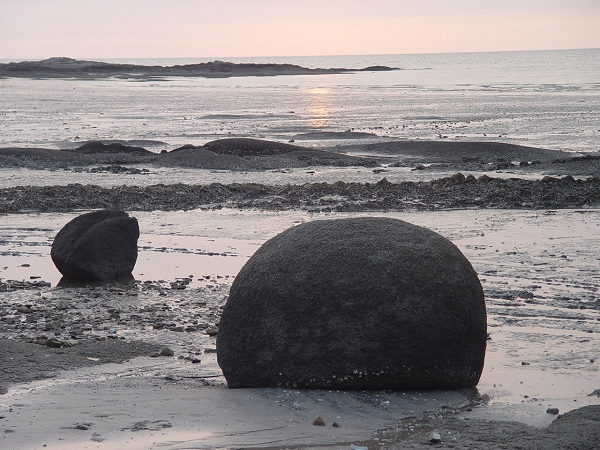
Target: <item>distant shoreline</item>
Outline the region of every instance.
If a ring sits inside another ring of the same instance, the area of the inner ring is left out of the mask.
[[[0,78],[79,78],[89,79],[113,77],[130,78],[192,77],[213,78],[221,78],[255,76],[300,75],[313,75],[392,71],[401,69],[387,66],[371,66],[357,69],[347,68],[309,68],[291,64],[265,63],[234,63],[222,61],[212,61],[203,63],[167,66],[111,63],[81,60],[64,57],[55,57],[39,61],[32,61],[12,62],[0,65]]]

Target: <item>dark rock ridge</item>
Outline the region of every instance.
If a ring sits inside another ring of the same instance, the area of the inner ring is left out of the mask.
[[[558,173],[566,171],[574,175],[585,176],[595,176],[600,173],[600,158],[594,155],[582,157],[564,152],[503,143],[485,142],[392,141],[373,144],[356,144],[319,149],[260,139],[230,138],[216,140],[201,146],[185,145],[168,152],[154,153],[142,147],[119,142],[90,141],[76,148],[57,150],[41,148],[0,148],[0,167],[26,167],[36,169],[47,169],[100,164],[127,164],[144,163],[162,166],[230,170],[257,170],[319,166],[331,166],[344,167],[351,166],[374,167],[384,163],[392,167],[399,166],[431,171],[441,170],[470,171],[516,170],[526,173],[532,171]],[[319,139],[359,139],[373,136],[362,133],[349,132],[335,133],[316,133]]]
[[[90,141],[70,151],[78,153],[88,154],[115,153],[123,153],[141,155],[154,155],[154,153],[142,147],[126,145],[121,143],[112,143],[106,144],[100,141]]]
[[[213,61],[204,63],[170,66],[122,64],[80,60],[64,57],[54,57],[45,60],[35,61],[12,62],[0,65],[0,77],[36,77],[79,78],[122,77],[130,78],[186,76],[191,77],[222,78],[228,77],[251,76],[300,75],[336,74],[363,71],[389,71],[400,69],[383,66],[373,66],[361,69],[337,68],[317,68],[313,69],[291,64],[258,63],[235,63],[220,61]]]
[[[118,209],[134,211],[170,210],[186,210],[198,208],[250,208],[272,210],[302,209],[314,212],[325,211],[394,211],[408,209],[434,210],[452,208],[545,209],[574,208],[600,208],[600,177],[590,177],[585,180],[577,180],[570,176],[559,178],[547,177],[542,180],[510,179],[492,178],[484,175],[478,178],[457,174],[453,176],[425,182],[390,183],[385,178],[377,183],[349,183],[343,182],[277,186],[249,183],[197,185],[176,184],[172,185],[124,186],[105,188],[93,185],[72,184],[65,186],[22,186],[0,189],[0,213],[68,211],[84,209]]]
[[[385,154],[411,161],[414,163],[463,162],[467,159],[476,159],[481,162],[496,162],[500,158],[507,162],[514,161],[551,161],[562,158],[572,158],[574,154],[566,152],[499,142],[463,141],[438,141],[422,140],[406,141],[397,140],[388,142],[364,144],[360,148],[360,152],[365,153]],[[338,147],[338,151],[355,150],[355,146],[343,147]]]
[[[215,169],[254,170],[296,167],[319,166],[353,166],[374,167],[379,165],[376,160],[369,158],[362,158],[330,151],[310,148],[272,141],[244,138],[231,138],[212,141],[200,147],[186,145],[161,155],[156,161],[156,165],[171,166],[198,167]]]
[[[267,141],[255,139],[243,138],[233,138],[229,139],[221,139],[210,142],[204,145],[203,148],[219,154],[225,154],[234,155],[242,157],[247,156],[256,156],[277,155],[300,151],[306,151],[311,149],[304,147],[271,141]]]
[[[104,210],[80,215],[65,225],[57,234],[51,247],[51,257],[58,270],[69,280],[96,281],[105,281],[130,276],[137,259],[137,241],[139,237],[139,228],[137,220],[122,211],[114,211]]]
[[[486,311],[483,291],[477,275],[468,261],[450,241],[428,229],[390,218],[368,217],[310,222],[289,229],[266,242],[249,260],[235,279],[221,317],[217,342],[218,361],[229,387],[286,387],[359,390],[372,389],[457,389],[476,385],[483,369],[486,344]]]
[[[228,170],[261,170],[294,167],[321,166],[351,166],[374,167],[378,165],[377,160],[338,153],[333,151],[323,150],[258,139],[231,138],[215,140],[202,146],[185,145],[169,152],[155,153],[140,147],[116,143],[105,143],[98,141],[91,141],[73,149],[58,150],[39,148],[0,148],[0,166],[38,168],[36,169],[81,166],[101,163],[116,164],[125,164],[144,163],[170,167],[185,167]]]

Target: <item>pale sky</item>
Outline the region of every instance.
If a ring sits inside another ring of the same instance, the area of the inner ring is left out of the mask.
[[[40,59],[55,56],[65,56],[82,59],[103,58],[228,57],[421,53],[559,49],[576,48],[600,48],[600,0],[297,0],[0,0],[0,59]]]

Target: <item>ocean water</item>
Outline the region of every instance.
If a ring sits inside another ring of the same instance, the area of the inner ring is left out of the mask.
[[[149,150],[158,151],[186,144],[200,145],[222,137],[251,137],[284,141],[295,140],[297,144],[311,146],[344,144],[339,140],[302,139],[302,134],[318,131],[358,131],[372,133],[374,141],[390,139],[433,139],[495,141],[576,152],[600,151],[600,49],[577,50],[441,54],[345,56],[325,57],[227,58],[231,62],[263,62],[290,63],[310,67],[333,67],[360,68],[375,65],[385,65],[402,69],[391,72],[366,72],[330,75],[257,77],[238,77],[222,79],[188,78],[171,78],[144,80],[107,79],[93,80],[54,79],[0,79],[0,146],[68,148],[88,140],[141,140],[160,141],[156,145],[144,144]],[[104,60],[114,62],[169,65],[208,61],[208,59],[153,59]]]

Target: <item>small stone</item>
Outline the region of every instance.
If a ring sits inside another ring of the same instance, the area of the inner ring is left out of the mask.
[[[530,365],[530,363],[528,362],[522,362],[521,365],[523,366]]]
[[[340,426],[337,422],[333,422],[332,425],[332,427],[339,428]]]
[[[193,364],[197,364],[201,363],[201,359],[197,358],[193,358],[192,360],[191,358],[191,363]]]
[[[324,421],[321,417],[318,417],[314,420],[313,425],[318,426],[325,426],[325,422]]]
[[[59,310],[64,310],[69,309],[69,304],[67,301],[63,300],[58,300],[56,304],[56,309]]]
[[[46,336],[39,336],[38,338],[37,336],[35,343],[39,345],[47,345],[48,339]]]
[[[209,336],[216,336],[218,333],[218,328],[214,327],[209,327],[209,328],[205,330],[205,334],[206,334]]]
[[[437,432],[432,432],[429,436],[429,442],[435,444],[441,443],[442,440],[440,434],[436,433]]]
[[[61,348],[63,344],[63,343],[56,338],[49,338],[45,345],[51,348]]]
[[[548,408],[546,411],[546,413],[555,415],[559,414],[559,409],[557,408]]]
[[[174,351],[171,349],[167,347],[164,347],[160,352],[160,356],[165,356],[170,357],[174,356]]]

